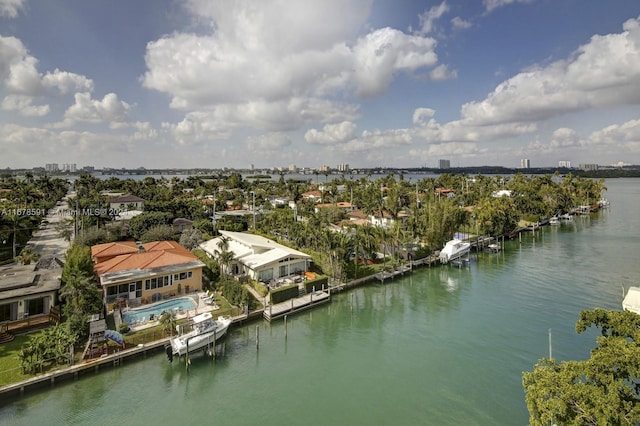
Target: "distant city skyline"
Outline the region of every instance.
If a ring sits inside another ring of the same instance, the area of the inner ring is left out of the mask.
[[[438,168],[444,158],[454,167],[495,166],[518,168],[526,158],[532,167],[553,167],[564,164],[640,164],[640,11],[636,0],[604,2],[529,0],[483,0],[474,2],[395,0],[310,0],[305,2],[264,0],[151,0],[95,2],[80,0],[0,0],[0,169],[45,167],[48,163],[107,168],[198,168],[267,169],[276,167],[419,168]]]

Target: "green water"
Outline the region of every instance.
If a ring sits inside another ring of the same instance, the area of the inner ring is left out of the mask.
[[[640,179],[607,180],[610,209],[589,217],[578,217],[573,225],[544,228],[536,234],[506,243],[503,253],[473,255],[470,267],[461,269],[451,267],[423,268],[403,278],[335,295],[331,303],[289,318],[286,339],[283,320],[271,324],[260,322],[233,329],[226,338],[222,354],[215,361],[202,357],[194,359],[189,372],[178,362],[169,365],[163,353],[136,360],[11,401],[0,408],[0,423],[14,425],[109,425],[121,423],[131,425],[211,424],[222,425],[331,424],[525,425],[529,421],[521,381],[522,371],[531,370],[537,360],[548,355],[548,330],[552,328],[553,356],[558,359],[585,359],[594,345],[595,331],[579,335],[573,330],[580,310],[597,307],[620,309],[622,286],[640,285],[637,231],[640,227]],[[256,326],[260,326],[260,346],[256,349]]]

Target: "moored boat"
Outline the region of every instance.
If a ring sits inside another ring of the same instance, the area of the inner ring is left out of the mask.
[[[443,248],[440,253],[440,259],[441,263],[448,263],[461,257],[469,253],[470,249],[470,243],[458,239],[454,239],[447,242]]]
[[[170,363],[174,356],[182,356],[200,349],[204,349],[221,339],[226,334],[232,319],[228,316],[221,316],[214,320],[210,312],[206,312],[193,317],[192,322],[185,325],[191,325],[191,331],[174,337],[170,341],[170,345],[167,346],[166,350]]]

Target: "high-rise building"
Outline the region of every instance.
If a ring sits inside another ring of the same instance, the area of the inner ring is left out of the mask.
[[[598,170],[599,167],[598,164],[581,164],[580,163],[579,168],[585,171],[594,171]]]
[[[558,162],[558,167],[561,168],[571,168],[571,163],[570,161],[562,160]]]
[[[346,173],[349,172],[349,164],[345,163],[341,163],[337,165],[337,170],[340,172]]]
[[[64,163],[62,166],[62,171],[64,172],[68,172],[75,173],[77,170],[76,164],[74,163]]]
[[[450,160],[440,159],[439,162],[439,168],[442,169],[449,169],[450,167]]]
[[[45,164],[45,171],[48,172],[55,172],[59,171],[58,164],[56,163],[49,163]]]
[[[526,169],[530,168],[530,160],[528,159],[521,159],[520,162],[520,168]]]

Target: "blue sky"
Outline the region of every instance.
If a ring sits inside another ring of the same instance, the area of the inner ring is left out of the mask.
[[[640,4],[635,0],[480,0],[474,1],[344,0],[115,0],[98,2],[82,0],[0,0],[0,168],[38,167],[48,163],[75,163],[80,167],[223,168],[315,167],[345,163],[355,167],[435,167],[440,159],[450,159],[452,166],[498,165],[518,168],[521,158],[529,158],[532,166],[556,166],[558,162],[610,164],[640,164]]]

